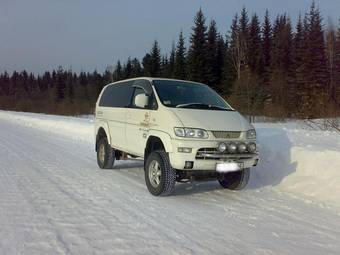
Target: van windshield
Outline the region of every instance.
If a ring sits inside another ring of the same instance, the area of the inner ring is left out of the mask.
[[[232,109],[216,92],[206,85],[197,83],[181,81],[169,80],[153,80],[153,84],[160,99],[163,105],[169,107],[184,108],[199,109],[218,110],[222,110],[233,111]]]

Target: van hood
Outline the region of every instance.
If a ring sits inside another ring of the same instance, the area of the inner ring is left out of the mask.
[[[236,111],[230,111],[208,110],[191,109],[177,108],[171,108],[171,110],[180,120],[183,124],[184,127],[197,128],[201,128],[206,130],[215,131],[246,131],[253,128],[251,124],[240,114]]]

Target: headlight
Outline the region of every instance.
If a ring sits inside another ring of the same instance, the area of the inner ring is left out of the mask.
[[[246,139],[256,139],[256,133],[255,129],[250,129],[252,130],[248,130],[246,133]]]
[[[179,137],[195,138],[204,139],[208,138],[208,132],[202,129],[188,128],[174,128],[175,135]]]

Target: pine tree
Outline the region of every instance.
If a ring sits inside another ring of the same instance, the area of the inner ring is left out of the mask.
[[[293,45],[294,45],[293,51],[294,57],[294,68],[296,75],[297,94],[298,92],[300,97],[301,95],[300,91],[302,91],[304,87],[304,71],[305,65],[304,58],[306,53],[305,52],[305,45],[307,38],[305,38],[305,34],[304,27],[301,16],[300,14],[299,16],[296,27],[296,33],[295,33],[293,41],[294,41]]]
[[[187,70],[186,55],[185,40],[184,42],[183,32],[181,31],[179,35],[179,39],[178,40],[176,49],[175,54],[175,62],[174,73],[174,77],[178,79],[183,79],[184,81],[187,77]]]
[[[107,66],[103,75],[104,80],[104,84],[108,84],[113,82],[113,77],[114,67],[110,65],[111,66]]]
[[[87,74],[83,71],[81,71],[79,77],[79,82],[83,91],[84,99],[87,101],[89,101],[90,97],[89,99],[88,86],[88,79]]]
[[[241,45],[244,51],[244,59],[242,65],[242,69],[246,68],[246,64],[247,65],[249,60],[247,59],[248,55],[247,54],[249,46],[249,20],[248,13],[245,7],[243,7],[240,14],[239,25],[239,38]]]
[[[72,70],[70,70],[72,69],[68,70],[67,75],[67,96],[71,103],[74,103],[74,79]]]
[[[25,70],[21,72],[22,80],[22,87],[23,87],[25,92],[28,93],[29,93],[29,86],[28,77],[29,77],[27,72],[25,71],[27,70]]]
[[[216,77],[216,85],[215,89],[219,92],[223,92],[224,71],[224,67],[226,55],[226,49],[227,51],[226,44],[226,43],[221,35],[219,35],[217,41],[216,60],[216,67],[215,71]]]
[[[5,71],[2,75],[1,73],[0,84],[0,96],[1,94],[7,96],[10,94],[10,79],[9,75],[7,71]]]
[[[13,100],[16,100],[17,93],[18,89],[19,75],[20,74],[16,71],[15,70],[12,74],[11,79],[10,77],[11,81],[11,91],[10,95],[11,95]]]
[[[142,63],[144,71],[144,76],[153,76],[151,75],[152,71],[152,65],[151,56],[148,52],[144,57],[142,61]]]
[[[340,109],[340,19],[339,22],[339,27],[337,31],[336,41],[335,46],[334,68],[334,90],[336,102],[337,105]]]
[[[156,77],[160,76],[161,72],[161,57],[160,48],[157,40],[154,41],[150,54],[151,66],[151,68],[150,73],[151,77]]]
[[[295,64],[293,48],[294,42],[291,20],[288,17],[287,19],[284,32],[285,34],[285,39],[284,50],[285,54],[283,59],[284,65],[285,78],[287,89],[287,96],[286,101],[283,106],[286,112],[286,116],[295,117],[297,109],[298,103],[298,99],[296,91],[297,91],[297,85],[295,82],[295,73],[294,66]]]
[[[123,75],[124,79],[127,79],[132,77],[133,68],[132,64],[131,57],[128,57],[128,59],[125,66],[124,65],[123,71]]]
[[[167,78],[170,77],[171,72],[170,69],[169,62],[167,54],[166,53],[163,57],[162,55],[161,62],[161,67],[160,76],[163,77]]]
[[[234,80],[239,79],[241,74],[240,75],[241,57],[242,59],[239,40],[239,38],[238,15],[236,14],[233,19],[232,22],[230,34],[228,41],[227,59],[226,64],[227,65],[231,67],[228,69],[229,75],[233,81]],[[232,77],[233,75],[234,73],[234,77]]]
[[[51,79],[50,88],[53,88],[57,81],[57,74],[55,70],[52,71]]]
[[[242,20],[238,19],[238,15],[236,14],[232,22],[230,36],[229,50],[229,54],[231,59],[232,65],[236,74],[237,80],[241,79],[241,74],[245,69],[247,62],[247,49],[248,29],[247,31],[248,24],[248,20],[247,13],[245,9],[243,9],[242,14]]]
[[[230,44],[228,40],[231,40],[227,37],[226,43],[225,46],[225,54],[223,66],[222,80],[222,84],[220,89],[222,94],[226,96],[230,96],[231,92],[232,94],[233,85],[237,77],[236,69],[235,68],[233,58],[233,53],[231,50]]]
[[[326,52],[327,60],[329,75],[329,84],[327,92],[326,92],[329,98],[332,102],[336,102],[335,91],[334,81],[335,77],[334,75],[335,59],[335,52],[336,36],[336,32],[330,19],[329,18],[329,22],[327,30],[325,33],[326,41]]]
[[[242,33],[246,39],[248,36],[248,32],[249,20],[248,13],[245,7],[243,7],[241,11],[239,22],[240,33]]]
[[[264,99],[264,88],[262,82],[260,78],[262,67],[261,69],[262,59],[261,34],[260,24],[258,16],[254,14],[251,19],[248,29],[248,35],[246,51],[247,49],[246,56],[247,63],[245,73],[245,85],[246,85],[244,90],[247,94],[247,104],[249,108],[248,112],[251,113],[255,111],[253,110],[258,110],[262,107],[262,103]]]
[[[118,60],[114,71],[114,81],[118,81],[122,79],[123,79],[123,70],[120,60]]]
[[[194,22],[194,26],[192,27],[192,31],[190,39],[190,45],[188,55],[188,65],[189,79],[194,81],[201,82],[205,82],[206,80],[205,73],[206,75],[206,50],[207,28],[205,24],[205,18],[201,8],[200,8],[195,17]]]
[[[262,51],[262,60],[261,71],[263,78],[263,82],[267,89],[269,85],[270,75],[271,56],[272,38],[272,29],[268,10],[266,10],[264,21],[264,22],[262,26],[262,47],[261,45]]]
[[[175,62],[176,54],[175,43],[173,41],[172,45],[172,48],[170,54],[168,65],[166,69],[167,69],[166,73],[166,77],[171,78],[173,78],[175,74]]]
[[[243,8],[240,15],[239,20],[237,14],[234,18],[231,27],[230,42],[228,54],[230,56],[234,69],[237,78],[233,85],[232,93],[233,93],[231,100],[233,104],[237,107],[238,106],[243,108],[247,114],[252,114],[255,110],[254,104],[255,100],[255,96],[257,92],[254,85],[254,80],[252,80],[251,73],[249,66],[249,58],[248,54],[249,44],[249,20],[247,12],[245,8]]]
[[[28,77],[27,88],[28,86],[28,92],[31,96],[34,93],[35,89],[35,77],[33,73],[30,73]]]
[[[293,37],[290,19],[284,14],[277,17],[274,23],[273,32],[273,39],[271,59],[272,60],[271,69],[271,99],[273,100],[273,104],[278,108],[274,114],[285,115],[292,113],[292,110],[296,109],[296,93],[295,91],[293,73],[294,75],[293,62],[292,48],[293,42]]]
[[[327,62],[325,52],[324,32],[322,28],[322,18],[319,9],[317,9],[313,1],[307,20],[307,30],[306,59],[305,58],[306,64],[306,86],[305,90],[306,96],[303,103],[303,112],[308,117],[317,117],[325,112],[326,90],[327,92],[329,81],[329,76],[327,68]]]
[[[45,92],[50,86],[51,82],[51,76],[50,72],[46,71],[46,73],[45,71],[42,77],[42,81],[41,83],[40,90],[41,92]]]
[[[132,72],[131,76],[134,77],[138,77],[142,76],[142,71],[143,73],[141,65],[138,59],[136,58],[135,57],[132,61]]]
[[[64,71],[62,67],[60,65],[57,72],[57,87],[56,94],[57,92],[56,100],[59,101],[63,100],[65,97],[66,82],[65,77]]]
[[[248,52],[248,56],[247,56],[249,67],[252,73],[257,75],[260,74],[261,64],[261,44],[260,27],[260,23],[257,15],[255,13],[252,17],[251,22],[249,28],[249,35]]]
[[[93,76],[93,80],[94,80],[93,84],[95,87],[95,97],[94,95],[93,100],[96,100],[98,97],[104,85],[104,78],[100,73],[95,70],[92,75]]]
[[[205,60],[206,62],[206,66],[205,83],[216,89],[217,86],[219,81],[220,77],[218,77],[217,70],[218,66],[217,65],[217,52],[218,36],[219,36],[217,31],[216,22],[212,20],[209,26],[208,33],[207,33],[206,54]]]

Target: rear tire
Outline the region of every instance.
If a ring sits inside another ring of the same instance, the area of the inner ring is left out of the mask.
[[[226,189],[235,190],[241,190],[245,188],[248,183],[250,174],[250,169],[248,168],[244,169],[239,171],[222,174],[220,178],[218,180],[221,186]]]
[[[155,196],[160,196],[158,195],[165,196],[170,195],[174,190],[176,178],[176,174],[174,169],[171,166],[169,158],[165,151],[155,151],[151,152],[146,160],[145,167],[145,177],[146,185],[150,193]]]
[[[112,169],[114,164],[115,157],[114,153],[114,149],[112,148],[108,142],[106,137],[104,137],[99,140],[97,144],[97,160],[98,166],[102,169]]]

